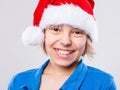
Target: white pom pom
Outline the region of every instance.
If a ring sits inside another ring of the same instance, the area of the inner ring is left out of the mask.
[[[40,45],[43,40],[44,35],[43,34],[42,30],[40,30],[40,28],[35,26],[31,26],[29,27],[23,32],[22,36],[22,40],[24,45],[33,46],[35,46]]]

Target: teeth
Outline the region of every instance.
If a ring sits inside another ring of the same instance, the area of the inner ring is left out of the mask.
[[[58,53],[62,55],[65,55],[70,54],[70,51],[64,50],[58,50]]]

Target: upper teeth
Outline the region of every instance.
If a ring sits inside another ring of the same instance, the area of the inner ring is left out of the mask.
[[[70,51],[64,50],[58,50],[58,53],[64,55],[70,54]]]

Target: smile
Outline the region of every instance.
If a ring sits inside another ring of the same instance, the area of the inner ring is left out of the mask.
[[[67,50],[59,49],[55,49],[56,52],[60,55],[68,55],[72,53],[73,53],[74,50]]]

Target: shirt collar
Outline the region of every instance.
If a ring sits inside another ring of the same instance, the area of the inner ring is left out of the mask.
[[[66,82],[65,80],[65,82],[60,89],[61,90],[78,90],[82,84],[83,81],[85,77],[87,70],[87,66],[84,64],[82,59],[81,59],[78,64],[78,65],[74,71],[71,75],[67,80]],[[34,90],[38,90],[40,86],[42,73],[44,69],[48,64],[50,60],[47,60],[42,66],[40,69],[39,68],[35,75],[35,82],[33,86],[33,88]]]
[[[40,67],[42,68],[39,68],[35,75],[35,80],[34,84],[32,88],[34,89],[32,90],[39,90],[41,82],[41,77],[44,69],[48,64],[50,60],[48,60]]]
[[[68,79],[63,85],[60,89],[61,90],[78,90],[82,84],[86,74],[87,70],[87,66],[84,64],[82,59],[81,59],[78,65],[74,71]]]

